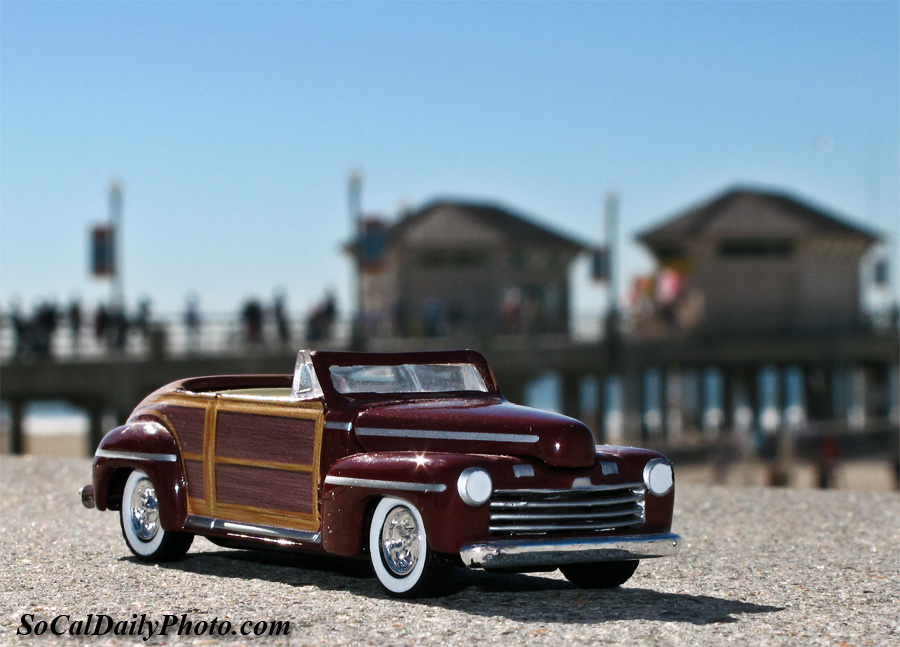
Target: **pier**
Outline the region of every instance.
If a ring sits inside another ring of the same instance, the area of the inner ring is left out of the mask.
[[[795,453],[815,461],[823,438],[832,437],[842,458],[858,456],[892,459],[898,435],[898,362],[900,342],[896,326],[852,332],[809,334],[672,334],[652,337],[624,334],[580,340],[564,335],[520,335],[372,338],[364,340],[365,350],[384,351],[473,348],[486,355],[508,400],[524,403],[530,383],[549,374],[557,386],[559,411],[588,422],[599,442],[642,444],[688,460],[706,460],[717,447],[749,445],[763,456],[791,458]],[[104,433],[103,418],[111,413],[119,425],[142,398],[168,382],[190,376],[239,373],[290,373],[298,348],[349,349],[361,341],[351,339],[349,323],[336,325],[328,338],[312,340],[294,336],[286,345],[267,332],[251,343],[242,337],[239,324],[223,317],[208,319],[193,342],[177,318],[156,320],[149,335],[132,331],[124,347],[115,351],[71,341],[69,331],[59,330],[53,341],[55,352],[40,358],[15,356],[8,328],[0,337],[2,398],[10,414],[8,452],[19,455],[24,449],[23,415],[29,402],[43,400],[66,401],[85,410],[91,418],[85,453],[92,453]]]

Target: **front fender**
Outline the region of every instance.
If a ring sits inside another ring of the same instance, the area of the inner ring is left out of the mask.
[[[487,504],[474,508],[463,502],[457,491],[457,480],[464,469],[472,467],[489,467],[497,458],[477,455],[411,452],[379,452],[348,457],[335,463],[326,476],[323,488],[323,547],[330,553],[348,556],[358,555],[362,550],[374,504],[383,496],[392,496],[406,500],[415,505],[421,513],[431,549],[443,553],[458,553],[461,546],[486,538],[488,531],[489,512]]]
[[[119,509],[121,493],[127,473],[138,468],[148,474],[155,487],[159,504],[160,522],[164,530],[179,531],[183,529],[186,516],[186,486],[178,444],[172,433],[159,423],[150,421],[129,423],[113,429],[102,440],[95,454],[93,465],[93,484],[96,507],[100,510]]]

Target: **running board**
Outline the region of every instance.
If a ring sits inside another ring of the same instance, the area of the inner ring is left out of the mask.
[[[321,532],[315,532],[229,521],[194,515],[188,515],[185,522],[185,530],[203,533],[211,531],[223,532],[232,537],[246,539],[261,539],[270,541],[315,544],[321,543]]]

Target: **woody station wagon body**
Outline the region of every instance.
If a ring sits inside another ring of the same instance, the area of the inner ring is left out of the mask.
[[[186,379],[161,388],[141,402],[124,425],[109,432],[95,454],[92,484],[82,489],[85,506],[118,510],[127,545],[140,560],[157,561],[181,557],[197,534],[223,546],[287,548],[353,557],[367,556],[381,584],[393,595],[412,597],[441,584],[452,565],[519,571],[560,570],[577,585],[596,587],[617,586],[629,578],[639,559],[675,554],[680,538],[670,532],[675,488],[670,463],[658,453],[640,449],[595,445],[589,428],[574,419],[509,403],[504,399],[483,357],[472,350],[390,354],[300,351],[294,375],[221,376]]]

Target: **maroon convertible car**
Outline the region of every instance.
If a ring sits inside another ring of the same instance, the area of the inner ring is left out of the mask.
[[[226,547],[285,548],[369,559],[380,584],[392,595],[407,597],[437,591],[454,565],[517,572],[560,570],[571,582],[584,587],[616,587],[631,577],[639,559],[676,554],[681,538],[670,532],[675,488],[672,468],[665,456],[646,450],[595,444],[589,428],[574,419],[509,403],[504,399],[484,358],[472,350],[386,354],[300,351],[293,375],[240,375],[185,379],[161,388],[141,402],[124,425],[108,433],[95,453],[92,484],[81,489],[84,506],[118,511],[125,541],[138,560],[159,561],[182,557],[197,534]]]

